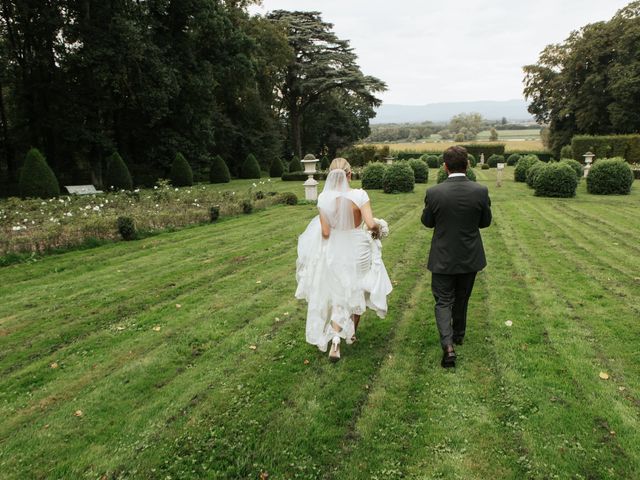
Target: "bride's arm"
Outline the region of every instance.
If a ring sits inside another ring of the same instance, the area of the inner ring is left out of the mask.
[[[374,219],[370,202],[366,202],[360,209],[362,216],[363,220],[368,228],[373,234],[374,238],[377,238],[379,231],[380,226],[374,221]]]
[[[319,215],[321,225],[322,235],[323,239],[328,239],[330,235],[331,228],[328,222],[322,214]]]

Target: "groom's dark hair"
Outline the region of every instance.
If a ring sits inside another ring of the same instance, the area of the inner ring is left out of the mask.
[[[462,173],[466,172],[468,164],[468,154],[465,148],[461,146],[452,146],[445,151],[443,155],[444,163],[446,164],[447,168],[450,173]]]

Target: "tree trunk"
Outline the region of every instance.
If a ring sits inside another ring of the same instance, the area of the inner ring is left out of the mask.
[[[17,174],[15,162],[13,146],[11,144],[8,133],[8,124],[4,99],[3,86],[0,82],[0,120],[2,132],[2,149],[5,156],[9,183],[13,183],[17,181]]]
[[[302,150],[302,115],[297,106],[291,109],[291,127],[292,145],[294,153],[299,159],[303,159]]]

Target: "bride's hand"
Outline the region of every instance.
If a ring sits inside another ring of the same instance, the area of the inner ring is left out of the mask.
[[[381,236],[380,225],[376,223],[370,230],[371,235],[374,240],[380,239]]]

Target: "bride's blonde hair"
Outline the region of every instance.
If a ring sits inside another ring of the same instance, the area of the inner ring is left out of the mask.
[[[330,165],[329,170],[335,170],[340,169],[344,170],[345,174],[347,174],[351,173],[351,167],[349,163],[345,158],[339,157],[333,160]]]

